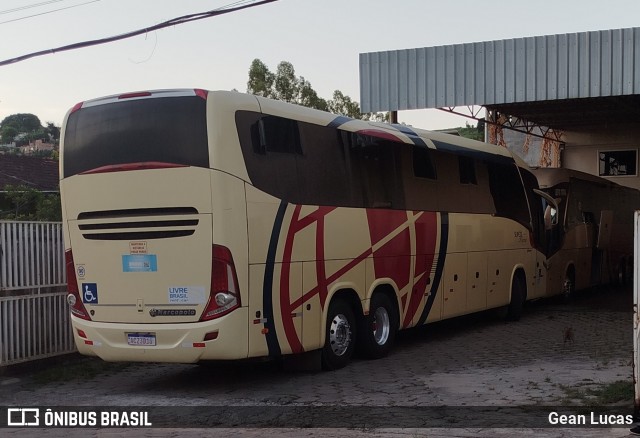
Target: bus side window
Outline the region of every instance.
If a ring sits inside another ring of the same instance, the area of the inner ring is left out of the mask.
[[[412,158],[413,172],[415,177],[436,180],[437,178],[436,170],[428,149],[424,147],[413,146],[412,148]]]
[[[349,153],[352,166],[358,168],[362,176],[366,208],[385,208],[404,209],[404,195],[399,181],[397,157],[398,153],[396,144],[390,141],[366,135],[356,134],[350,134],[348,138]]]
[[[254,150],[258,153],[264,154],[268,152],[272,152],[296,154],[302,155],[302,150],[298,125],[297,121],[274,116],[265,116],[258,121],[258,141],[254,143]]]
[[[463,184],[470,184],[477,185],[477,179],[476,174],[475,163],[473,159],[468,157],[460,156],[458,158],[459,167],[460,183]]]

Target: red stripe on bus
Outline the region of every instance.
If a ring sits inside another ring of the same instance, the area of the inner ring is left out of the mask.
[[[357,257],[352,260],[339,270],[337,271],[326,279],[326,284],[330,284],[335,281],[348,272],[372,254],[372,250],[373,249],[369,248]],[[312,289],[306,293],[299,299],[292,303],[292,308],[296,308],[302,305],[309,300],[319,293],[319,287],[317,286]]]
[[[383,130],[373,129],[366,129],[362,130],[358,130],[356,134],[366,135],[374,137],[393,141],[394,142],[405,142],[401,138],[389,132]]]
[[[159,162],[140,162],[138,163],[129,163],[108,165],[85,171],[80,173],[81,175],[103,173],[127,171],[157,169],[188,167],[187,165],[171,163]]]

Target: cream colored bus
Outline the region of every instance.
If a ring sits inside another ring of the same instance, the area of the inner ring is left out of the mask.
[[[547,225],[548,243],[547,253],[548,261],[547,289],[549,295],[564,294],[567,299],[577,290],[585,289],[589,287],[613,282],[631,284],[633,264],[633,224],[634,210],[640,209],[640,191],[619,185],[609,180],[579,171],[567,169],[540,168],[533,170],[541,188],[556,200],[558,205],[558,225],[554,227]]]
[[[60,165],[69,296],[75,339],[80,353],[114,361],[194,362],[288,355],[316,351],[328,370],[346,366],[356,348],[372,359],[388,354],[398,330],[505,305],[511,318],[518,319],[526,300],[544,296],[544,230],[542,204],[535,177],[504,148],[404,126],[370,123],[236,92],[209,92],[201,90],[163,90],[119,95],[79,103],[66,115],[62,133]]]

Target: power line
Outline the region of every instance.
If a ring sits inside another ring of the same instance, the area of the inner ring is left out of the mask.
[[[6,14],[19,11],[50,4],[55,3],[57,3],[66,0],[51,0],[47,1],[38,3],[14,8],[0,11],[0,15]]]
[[[87,2],[53,10],[44,12],[23,17],[0,22],[0,25],[13,22],[20,21],[26,19],[48,14],[60,11],[74,8],[101,1],[102,0],[92,0]]]
[[[257,1],[245,0],[241,0],[228,5],[206,12],[191,14],[175,18],[147,28],[141,29],[118,35],[95,40],[86,41],[63,46],[56,48],[36,52],[1,61],[0,62],[0,67],[19,62],[36,57],[93,46],[104,44],[121,40],[148,33],[157,30],[186,23],[216,16],[274,2],[279,0],[263,0]]]

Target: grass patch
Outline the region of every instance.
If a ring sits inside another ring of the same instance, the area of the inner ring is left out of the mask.
[[[605,405],[606,404],[611,404],[624,401],[628,401],[633,402],[634,398],[634,387],[632,382],[620,380],[609,384],[604,385],[591,391],[596,398],[599,404]]]
[[[52,367],[36,372],[31,378],[33,383],[37,385],[42,385],[55,382],[92,379],[99,375],[106,374],[110,374],[123,370],[129,366],[129,363],[113,363],[95,359],[84,359],[77,362],[58,364]]]
[[[580,386],[576,387],[560,385],[560,388],[564,391],[565,395],[562,400],[565,404],[578,404],[595,406],[610,405],[625,402],[632,404],[634,399],[634,390],[633,383],[629,381],[621,380],[610,383],[598,385],[594,387],[595,383],[588,386]]]

